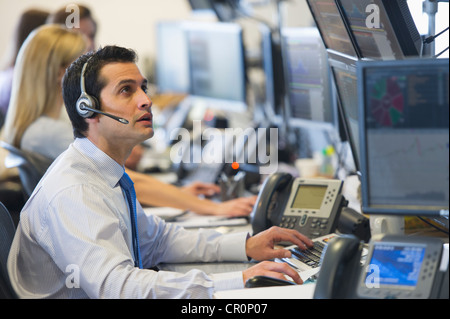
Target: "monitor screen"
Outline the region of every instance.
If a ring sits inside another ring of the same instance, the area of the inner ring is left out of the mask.
[[[246,83],[242,29],[239,25],[231,23],[208,23],[185,23],[190,75],[190,90],[191,98],[200,98],[212,108],[223,108],[229,110],[242,111],[246,109]]]
[[[419,56],[421,47],[421,39],[410,12],[406,0],[336,0],[345,19],[350,27],[351,32],[359,49],[362,58],[381,60],[389,60],[402,59],[406,56]]]
[[[212,10],[212,4],[210,0],[189,0],[189,3],[193,11],[194,10]]]
[[[286,105],[287,109],[286,111],[292,125],[303,125],[305,121],[328,125],[334,127],[337,119],[335,105],[332,101],[331,94],[331,79],[326,50],[324,46],[319,33],[316,28],[286,28],[281,31],[282,37],[282,47],[287,101]]]
[[[189,77],[189,69],[186,43],[183,25],[183,22],[159,22],[156,27],[156,34],[157,52],[156,67],[157,83],[159,92],[164,93],[188,93],[190,88]]]
[[[449,196],[449,59],[413,59],[396,61],[358,62],[358,88],[360,117],[361,183],[363,209],[364,213],[437,216],[441,214],[448,214]]]
[[[342,116],[345,133],[350,146],[356,170],[359,171],[360,167],[359,160],[360,156],[359,143],[359,127],[358,123],[359,119],[358,110],[357,80],[356,67],[357,60],[338,55],[329,54],[329,62],[334,81],[338,103],[339,110]]]
[[[348,30],[348,28],[340,13],[335,0],[307,0],[308,5],[312,15],[318,28],[326,48],[338,52],[354,57],[359,57],[359,54],[352,38]]]
[[[282,116],[282,108],[284,96],[284,79],[281,46],[273,40],[272,31],[265,25],[261,25],[259,29],[261,34],[262,64],[265,76],[265,101],[270,109],[272,114],[276,116]]]

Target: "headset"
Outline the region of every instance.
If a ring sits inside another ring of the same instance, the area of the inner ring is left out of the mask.
[[[130,122],[123,118],[118,117],[108,113],[103,112],[99,110],[100,104],[97,99],[97,98],[86,93],[85,86],[85,74],[87,66],[89,62],[92,57],[90,57],[84,64],[81,72],[80,81],[81,94],[76,103],[76,108],[79,115],[84,118],[89,118],[93,117],[95,113],[104,115],[113,119],[123,124],[127,124]]]

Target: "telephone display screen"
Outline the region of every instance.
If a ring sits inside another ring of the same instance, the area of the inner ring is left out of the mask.
[[[324,197],[328,186],[316,185],[300,185],[297,190],[297,192],[290,208],[307,209],[320,209]]]
[[[413,288],[416,286],[419,276],[422,264],[424,259],[425,249],[425,245],[404,245],[384,243],[377,243],[374,248],[366,279],[366,283],[379,283],[380,285],[399,286]]]

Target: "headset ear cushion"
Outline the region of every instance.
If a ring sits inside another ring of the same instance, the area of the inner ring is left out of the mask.
[[[95,113],[94,112],[87,109],[85,108],[98,109],[98,101],[95,97],[91,96],[84,92],[83,92],[78,99],[76,104],[76,108],[79,115],[84,118],[88,118],[92,117]]]
[[[90,99],[92,102],[92,106],[93,106],[92,108],[96,110],[100,110],[100,104],[98,100],[95,96],[89,95],[88,95]]]

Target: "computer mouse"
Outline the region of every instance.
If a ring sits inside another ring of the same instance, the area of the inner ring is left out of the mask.
[[[256,276],[251,278],[246,282],[245,287],[248,288],[255,288],[264,287],[277,286],[296,285],[295,283],[291,281],[274,278],[266,276]]]

